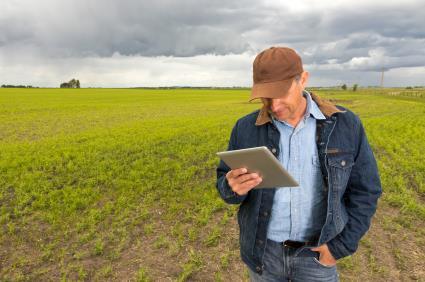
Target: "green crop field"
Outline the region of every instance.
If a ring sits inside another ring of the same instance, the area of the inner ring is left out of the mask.
[[[238,118],[259,108],[260,104],[247,102],[250,90],[165,89],[0,89],[0,281],[83,281],[87,280],[102,281],[247,281],[247,272],[239,257],[238,233],[236,217],[237,207],[225,204],[215,190],[215,169],[218,162],[215,152],[226,149],[231,128]],[[384,192],[371,229],[362,240],[357,254],[338,261],[342,281],[392,281],[425,280],[425,89],[361,89],[356,92],[318,89],[316,93],[350,109],[361,117],[378,161]]]

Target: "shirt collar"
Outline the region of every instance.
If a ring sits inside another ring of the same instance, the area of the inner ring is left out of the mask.
[[[306,97],[307,102],[307,106],[306,113],[305,117],[307,117],[311,114],[315,119],[326,119],[326,118],[319,108],[316,102],[312,99],[310,94],[308,91],[304,90],[303,93],[304,97]]]

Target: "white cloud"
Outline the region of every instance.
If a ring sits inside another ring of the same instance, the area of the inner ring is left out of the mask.
[[[0,66],[0,72],[3,82],[9,84],[31,84],[46,87],[57,87],[61,83],[74,77],[80,79],[82,86],[100,87],[171,86],[250,86],[252,78],[251,69],[251,64],[254,55],[249,53],[224,55],[200,55],[192,57],[169,57],[163,56],[157,57],[123,56],[116,53],[109,58],[101,57],[69,58],[61,59],[57,58],[46,61],[38,59],[29,59],[29,64],[15,64],[6,68]],[[21,74],[16,77],[16,73]]]

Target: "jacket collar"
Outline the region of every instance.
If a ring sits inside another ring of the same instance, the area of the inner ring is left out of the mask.
[[[328,118],[334,114],[340,112],[345,112],[345,111],[338,109],[334,104],[327,100],[321,98],[312,92],[309,92],[311,96],[311,98],[315,101],[319,108],[322,113]],[[268,111],[267,107],[263,105],[259,113],[255,124],[256,126],[260,126],[267,123],[268,122],[272,122],[272,120],[269,112]]]

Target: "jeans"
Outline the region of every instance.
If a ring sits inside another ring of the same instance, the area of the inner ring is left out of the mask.
[[[298,281],[339,281],[336,264],[335,266],[328,266],[322,265],[319,261],[319,253],[310,250],[314,246],[306,246],[298,248],[287,247],[280,243],[268,239],[263,259],[264,267],[262,274],[262,276],[248,268],[251,282]]]

